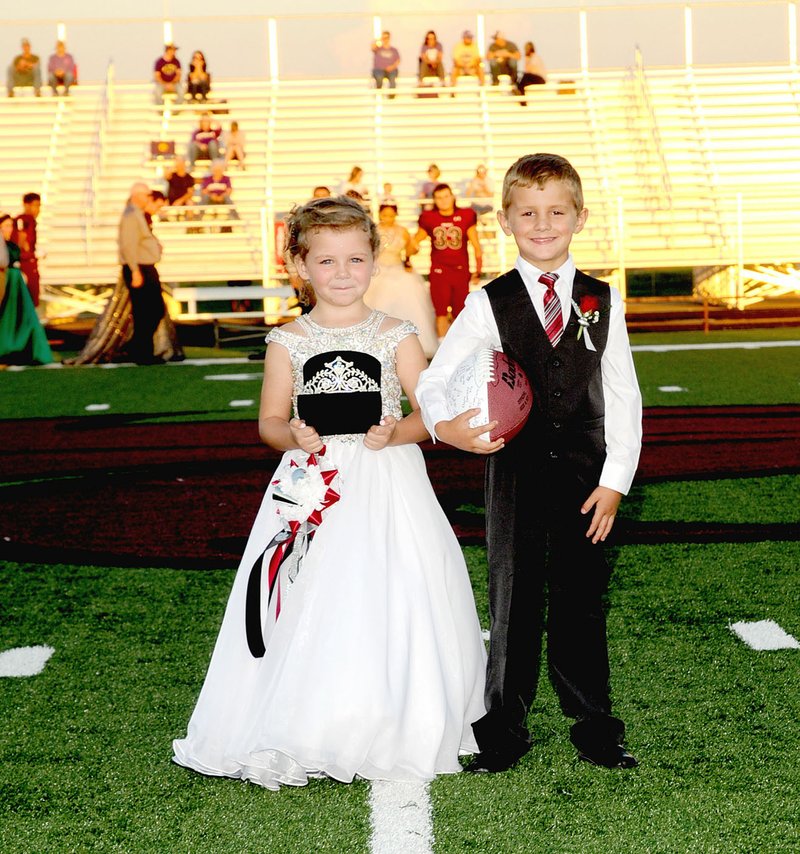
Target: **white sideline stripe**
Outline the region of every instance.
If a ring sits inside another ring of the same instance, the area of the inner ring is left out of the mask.
[[[800,340],[788,340],[786,341],[740,342],[680,344],[644,345],[634,345],[630,347],[633,352],[654,352],[661,353],[679,351],[725,349],[754,349],[784,347],[800,347]],[[166,367],[228,365],[253,364],[253,360],[243,357],[231,357],[227,358],[206,358],[188,359],[178,362],[168,362]],[[57,362],[43,366],[20,366],[8,365],[7,371],[18,371],[48,369],[57,369],[65,367],[61,362]],[[82,368],[99,368],[138,367],[133,363],[107,363],[96,365],[83,365]]]
[[[370,840],[370,854],[433,854],[433,835],[431,809],[428,783],[373,781],[371,785],[370,801],[372,834]]]
[[[729,628],[746,644],[753,649],[760,650],[800,649],[800,642],[782,629],[780,625],[771,620],[760,620],[762,621],[749,622],[743,621],[730,624]]]
[[[13,648],[0,653],[0,677],[25,677],[38,675],[44,668],[47,662],[54,652],[54,648],[44,645]]]
[[[671,393],[676,392],[685,392],[686,388],[679,386],[675,385],[659,386],[658,391]]]
[[[85,406],[85,411],[102,411],[110,409],[110,404],[106,403],[98,403],[94,404],[89,404]]]
[[[238,399],[230,401],[229,406],[234,407],[248,407],[254,404],[254,400],[242,399]]]
[[[208,375],[204,376],[204,380],[215,381],[238,381],[259,380],[263,378],[263,372],[261,373],[248,373],[228,374]]]
[[[635,345],[630,347],[633,352],[664,352],[698,350],[733,349],[753,349],[783,347],[800,347],[800,341],[796,340],[784,341],[744,342],[734,342],[683,344],[643,345]]]

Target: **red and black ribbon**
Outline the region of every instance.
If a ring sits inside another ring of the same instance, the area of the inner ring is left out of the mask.
[[[249,572],[245,601],[245,627],[247,642],[251,655],[256,658],[262,658],[267,650],[264,641],[261,607],[264,560],[270,550],[274,549],[267,565],[267,612],[272,604],[273,596],[277,597],[275,613],[277,620],[281,609],[281,595],[279,579],[281,565],[292,555],[297,542],[297,538],[304,523],[292,520],[288,522],[288,530],[285,529],[276,534],[264,550],[256,559]],[[335,469],[320,472],[327,489],[320,509],[313,511],[307,519],[309,531],[305,541],[306,550],[313,537],[317,527],[321,524],[323,512],[339,500],[340,495],[329,486],[339,471]],[[317,465],[317,458],[312,454],[308,459],[308,465]],[[293,459],[289,465],[296,468],[297,464]],[[279,481],[273,481],[274,486]],[[324,454],[324,449],[319,453]]]

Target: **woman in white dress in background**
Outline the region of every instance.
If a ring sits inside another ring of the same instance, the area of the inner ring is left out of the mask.
[[[388,315],[411,321],[417,327],[421,345],[427,358],[432,358],[438,346],[434,311],[427,284],[407,263],[407,249],[411,239],[408,230],[396,223],[398,208],[394,205],[380,205],[378,231],[381,238],[381,250],[377,260],[378,270],[364,298],[367,305]]]

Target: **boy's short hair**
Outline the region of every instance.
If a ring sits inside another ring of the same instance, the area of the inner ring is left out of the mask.
[[[505,212],[510,207],[512,191],[517,187],[524,188],[535,186],[541,189],[549,180],[562,181],[572,193],[577,212],[583,211],[584,203],[581,180],[579,174],[566,158],[555,154],[537,153],[520,157],[507,171],[504,178],[502,192],[502,207]]]
[[[359,202],[349,197],[343,195],[314,199],[293,209],[287,221],[287,237],[285,253],[292,260],[298,257],[304,261],[310,248],[310,236],[324,229],[336,231],[363,230],[368,238],[373,254],[377,255],[380,248],[381,239],[376,226],[369,214]]]
[[[31,192],[23,195],[22,200],[23,204],[28,204],[32,203],[36,201],[41,201],[41,197],[39,193]]]
[[[450,185],[446,183],[439,183],[433,188],[432,192],[432,196],[439,192],[447,190],[452,193],[452,189]]]

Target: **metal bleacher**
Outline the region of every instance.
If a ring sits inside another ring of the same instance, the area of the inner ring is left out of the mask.
[[[464,77],[455,89],[417,89],[415,80],[402,79],[393,100],[361,79],[288,81],[216,80],[214,116],[226,129],[234,118],[247,134],[247,170],[231,169],[238,220],[227,228],[190,228],[187,222],[162,221],[154,227],[165,248],[160,272],[165,283],[192,284],[251,281],[276,286],[285,284],[275,245],[274,222],[320,183],[337,189],[355,164],[362,167],[375,199],[389,181],[400,206],[400,222],[413,229],[418,211],[417,188],[428,164],[435,161],[459,195],[479,163],[486,163],[498,194],[504,171],[522,153],[551,150],[568,157],[581,172],[590,219],[573,246],[582,266],[614,280],[627,269],[692,268],[701,271],[740,271],[748,299],[798,290],[800,251],[800,74],[794,65],[692,69],[682,67],[645,70],[640,62],[627,71],[562,72],[545,85],[528,89],[526,107],[504,87],[482,87]],[[138,179],[160,188],[165,164],[150,157],[151,140],[171,140],[182,154],[201,108],[193,105],[155,107],[148,84],[115,84],[111,73],[103,84],[75,86],[69,99],[19,97],[0,104],[7,155],[0,202],[7,208],[29,189],[43,193],[39,243],[48,256],[41,262],[42,280],[49,289],[97,294],[117,277],[116,226],[130,185]],[[489,213],[480,219],[485,275],[493,275],[513,260],[515,250]],[[424,251],[413,261],[423,275],[428,264]],[[713,275],[697,274],[710,294]],[[719,293],[730,291],[729,273]]]

